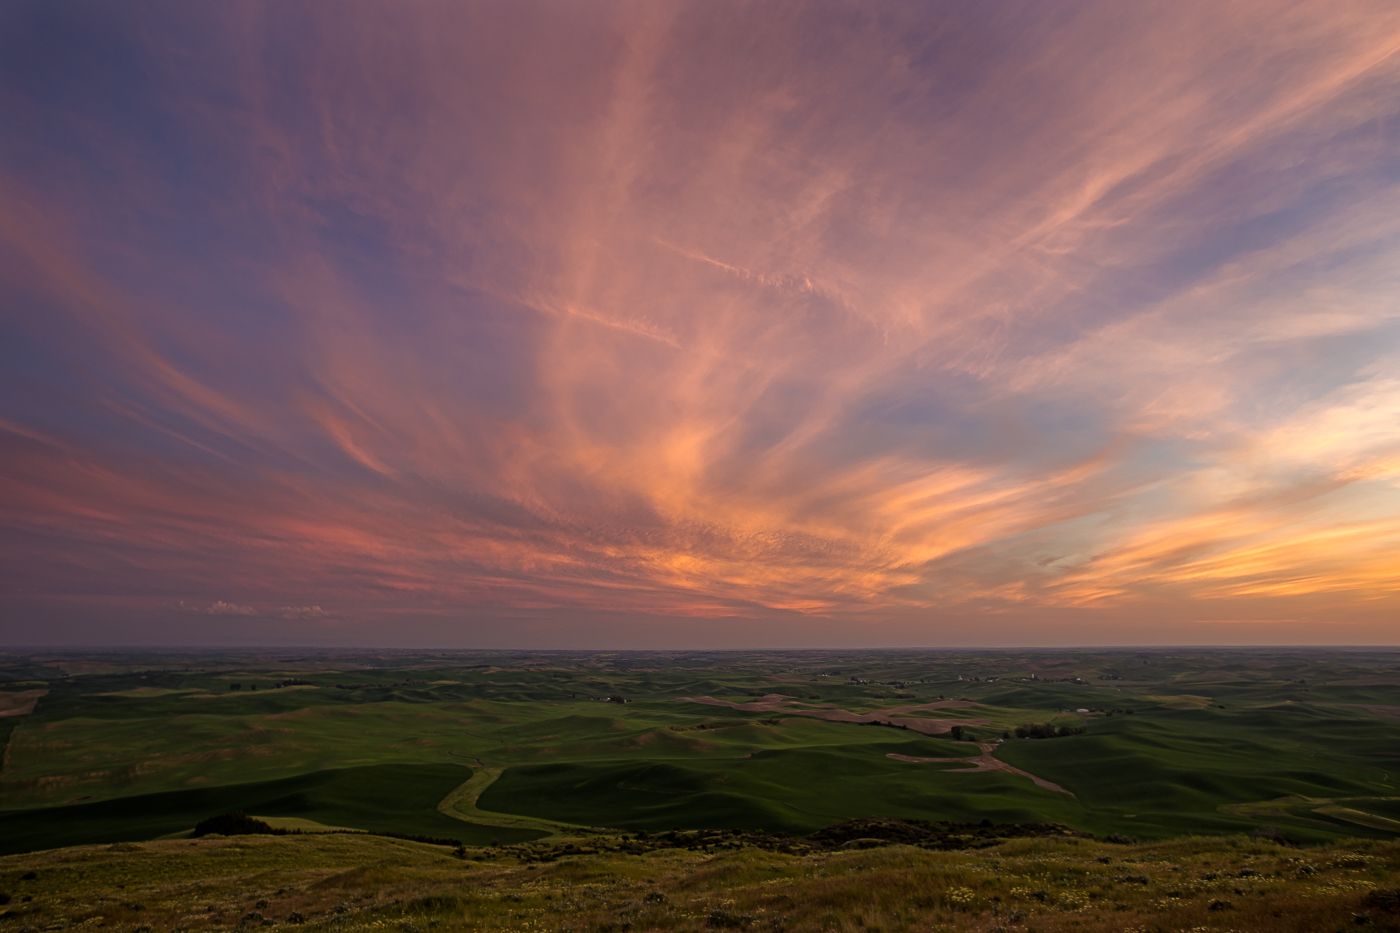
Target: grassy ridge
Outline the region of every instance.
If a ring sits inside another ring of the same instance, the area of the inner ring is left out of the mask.
[[[116,931],[218,931],[289,922],[314,933],[400,930],[616,933],[623,930],[708,931],[712,930],[982,933],[987,930],[1092,933],[1199,930],[1244,933],[1317,933],[1351,928],[1393,933],[1400,925],[1393,889],[1400,878],[1400,846],[1361,840],[1303,851],[1243,838],[1188,839],[1154,845],[1122,846],[1075,839],[1016,839],[978,850],[934,852],[901,844],[790,855],[734,844],[658,849],[642,855],[622,855],[607,839],[559,847],[549,862],[529,863],[526,848],[493,850],[462,862],[441,848],[370,836],[216,838],[69,849],[0,859],[0,890],[11,897],[2,919],[18,929],[59,929],[93,925]]]

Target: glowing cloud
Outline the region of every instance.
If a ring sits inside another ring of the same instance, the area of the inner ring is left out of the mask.
[[[1006,641],[1201,640],[1202,619],[1218,619],[1225,639],[1256,618],[1300,641],[1317,620],[1353,624],[1349,640],[1390,641],[1400,579],[1400,211],[1400,10],[1390,3],[1100,3],[943,8],[921,4],[364,3],[68,8],[22,1],[7,14],[0,88],[16,132],[0,154],[0,278],[6,334],[0,374],[0,545],[14,619],[73,617],[72,637],[101,640],[103,603],[164,607],[198,593],[202,613],[357,626],[355,638],[452,640],[471,619],[511,628],[561,612],[573,643],[612,638],[602,618],[668,619],[679,643],[717,617],[753,619],[752,631],[819,644],[835,626],[869,622],[867,641],[915,643]]]

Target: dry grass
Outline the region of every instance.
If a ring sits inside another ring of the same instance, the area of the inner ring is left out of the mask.
[[[1323,933],[1400,930],[1393,903],[1375,895],[1400,884],[1400,845],[1360,842],[1307,850],[1242,839],[1189,839],[1156,845],[1123,847],[1089,840],[1023,839],[976,851],[934,852],[900,845],[793,856],[741,846],[701,852],[668,849],[632,856],[598,851],[606,840],[579,841],[570,854],[544,864],[526,864],[523,849],[471,850],[464,861],[437,847],[369,836],[213,838],[71,849],[0,859],[0,890],[11,896],[0,929],[23,933],[72,928],[119,931],[222,931],[284,924],[326,933],[445,933],[457,930],[569,931],[607,933],[643,930],[868,933],[1024,931],[1028,933],[1226,933]]]

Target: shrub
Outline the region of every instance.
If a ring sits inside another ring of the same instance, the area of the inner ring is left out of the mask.
[[[412,834],[389,831],[364,831],[363,834],[434,845],[455,847],[464,849],[463,843],[458,839],[446,837],[434,837],[418,834]],[[496,840],[492,840],[493,845],[498,844]]]
[[[1387,913],[1400,913],[1400,888],[1394,889],[1376,889],[1368,892],[1363,901],[1364,906]]]
[[[234,811],[206,819],[196,825],[193,835],[197,838],[213,833],[229,836],[234,835],[264,834],[269,835],[276,834],[272,826],[262,821],[248,816],[242,811]]]
[[[1270,825],[1255,828],[1250,834],[1252,838],[1271,841],[1283,845],[1290,845],[1294,843],[1276,827]]]
[[[722,907],[713,909],[706,916],[705,925],[709,927],[731,928],[740,927],[746,927],[753,923],[754,917],[750,915],[735,912]]]
[[[1015,731],[1018,738],[1031,738],[1036,739],[1062,737],[1083,734],[1087,731],[1085,727],[1081,726],[1062,725],[1057,727],[1050,723],[1032,723],[1018,726]]]

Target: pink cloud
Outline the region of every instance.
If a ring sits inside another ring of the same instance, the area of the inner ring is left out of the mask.
[[[111,117],[103,102],[19,100],[24,119],[71,143],[64,151],[0,163],[7,316],[63,384],[17,387],[0,416],[0,547],[27,588],[49,594],[251,593],[266,612],[221,600],[198,612],[314,621],[352,599],[366,616],[570,611],[688,619],[858,619],[914,632],[934,613],[1109,612],[1170,604],[1193,618],[1247,618],[1262,603],[1278,618],[1365,612],[1396,597],[1395,273],[1400,197],[1386,176],[1400,14],[1382,4],[1079,5],[1071,15],[847,7],[453,5],[356,4],[329,17],[272,3],[179,12],[175,33],[133,17],[119,37],[155,78],[128,92],[163,134]],[[191,74],[177,37],[195,36],[211,71]]]

